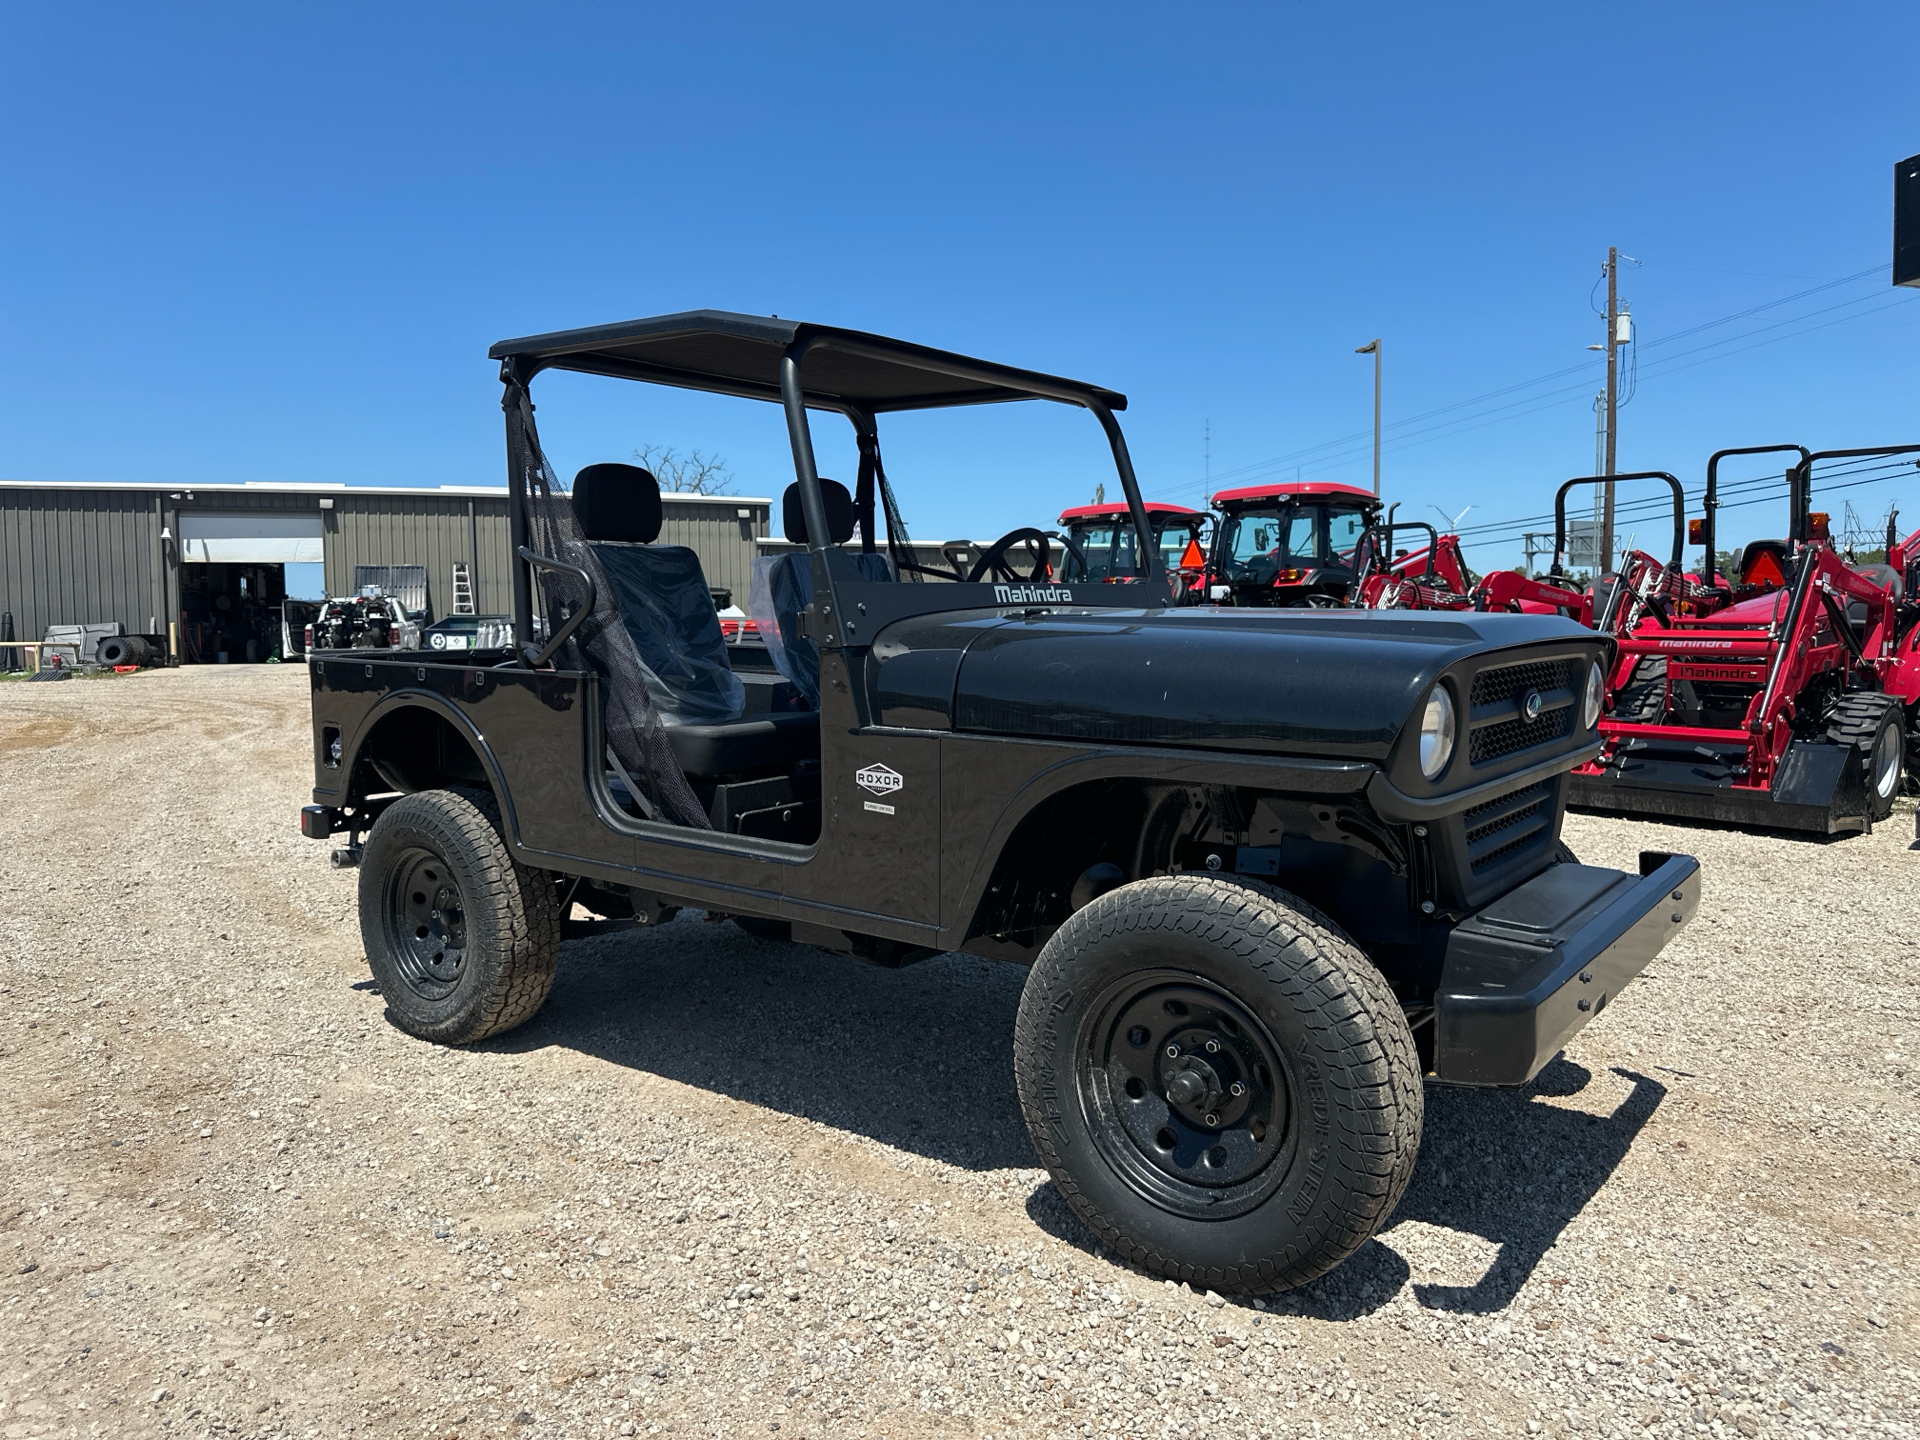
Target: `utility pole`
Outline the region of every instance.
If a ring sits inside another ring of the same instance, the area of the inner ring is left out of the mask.
[[[1373,355],[1375,363],[1373,446],[1373,492],[1377,499],[1381,492],[1380,462],[1381,458],[1381,415],[1382,341],[1377,338],[1367,345],[1356,348],[1355,353]]]
[[[1610,247],[1606,267],[1607,292],[1606,327],[1606,401],[1604,473],[1607,478],[1604,483],[1603,512],[1596,580],[1605,573],[1612,559],[1615,521],[1615,483],[1612,478],[1616,472],[1618,389],[1617,319],[1618,313],[1617,277],[1618,247]]]

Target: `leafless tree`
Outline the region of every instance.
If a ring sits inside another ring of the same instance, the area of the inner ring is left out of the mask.
[[[653,473],[664,490],[686,494],[721,495],[730,493],[733,479],[724,459],[716,455],[704,455],[696,449],[683,458],[674,448],[649,444],[632,451],[636,462]]]

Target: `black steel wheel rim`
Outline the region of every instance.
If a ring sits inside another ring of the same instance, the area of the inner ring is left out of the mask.
[[[1161,1208],[1190,1218],[1223,1219],[1245,1213],[1266,1199],[1285,1177],[1298,1142],[1293,1116],[1292,1067],[1267,1026],[1224,987],[1188,972],[1159,970],[1132,973],[1108,988],[1090,1008],[1077,1045],[1076,1078],[1079,1101],[1097,1149],[1133,1190]]]
[[[417,844],[405,848],[393,867],[387,889],[386,914],[389,952],[403,981],[420,997],[431,1002],[445,999],[458,987],[467,957],[467,905],[447,860],[427,845]]]

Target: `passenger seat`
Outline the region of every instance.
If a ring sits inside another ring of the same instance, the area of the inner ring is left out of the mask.
[[[697,555],[687,547],[653,544],[662,526],[662,503],[658,483],[646,469],[617,462],[588,466],[576,476],[571,498],[574,515],[615,591],[621,617],[640,660],[647,687],[683,773],[695,781],[743,771],[791,768],[818,755],[818,721],[814,714],[742,716],[746,698],[742,681],[732,671],[713,600]]]
[[[749,607],[775,667],[794,685],[810,708],[819,708],[819,653],[817,643],[801,632],[799,620],[812,601],[812,573],[809,553],[804,549],[755,561]],[[843,484],[823,477],[819,482],[828,525],[830,543],[843,546],[852,536],[857,522],[853,498]],[[786,539],[807,546],[808,536],[799,483],[794,481],[782,495],[783,529]],[[852,558],[866,580],[888,582],[898,579],[888,556],[875,552],[853,552]]]

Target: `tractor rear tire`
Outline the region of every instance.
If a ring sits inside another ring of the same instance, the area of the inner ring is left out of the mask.
[[[1907,739],[1904,707],[1897,696],[1874,692],[1858,692],[1844,697],[1827,725],[1828,739],[1853,748],[1863,769],[1869,821],[1876,822],[1887,819],[1903,786]]]
[[[1226,1294],[1250,1295],[1300,1287],[1339,1265],[1374,1234],[1398,1204],[1417,1159],[1423,1115],[1422,1066],[1402,1006],[1377,968],[1329,919],[1290,893],[1247,879],[1185,874],[1142,880],[1107,892],[1073,914],[1048,942],[1025,983],[1015,1031],[1015,1079],[1030,1135],[1063,1198],[1102,1242],[1147,1271]]]
[[[471,1044],[522,1025],[540,1009],[552,987],[562,931],[558,893],[548,874],[523,867],[512,858],[500,831],[497,807],[490,793],[429,790],[408,795],[385,808],[371,830],[360,862],[359,913],[370,967],[395,1024],[414,1036],[444,1044]]]
[[[1667,706],[1667,656],[1646,657],[1638,662],[1632,679],[1620,689],[1612,708],[1612,718],[1623,723],[1638,724],[1658,724],[1664,717]]]

